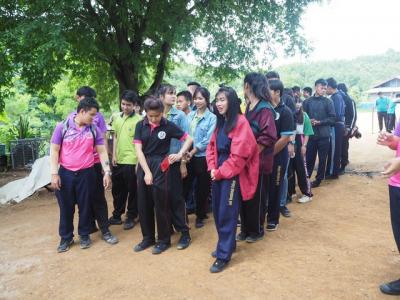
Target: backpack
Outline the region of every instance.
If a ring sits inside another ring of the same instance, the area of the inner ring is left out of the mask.
[[[63,144],[63,141],[68,129],[69,129],[69,120],[67,117],[67,119],[63,121],[62,134],[61,142],[60,147],[61,149],[61,145]],[[97,133],[96,129],[96,125],[92,124],[89,126],[90,130],[90,131],[93,137],[93,149],[95,146]]]

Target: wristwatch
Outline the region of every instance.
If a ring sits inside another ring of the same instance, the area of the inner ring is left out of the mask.
[[[105,175],[107,175],[111,176],[112,174],[112,172],[110,171],[105,171]]]

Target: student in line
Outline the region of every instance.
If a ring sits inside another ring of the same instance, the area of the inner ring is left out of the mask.
[[[297,113],[296,114],[296,125],[295,148],[295,156],[291,159],[289,167],[288,177],[289,181],[289,195],[291,196],[296,194],[296,177],[297,175],[297,180],[302,196],[298,198],[297,202],[302,203],[308,202],[312,200],[311,183],[307,171],[306,162],[306,158],[307,146],[309,139],[314,133],[312,127],[311,122],[307,114],[303,111],[301,103],[297,103],[296,106]]]
[[[396,244],[399,252],[400,252],[400,171],[399,173],[400,167],[400,123],[398,123],[395,130],[394,134],[386,133],[382,133],[378,136],[377,143],[380,145],[386,146],[396,151],[396,158],[386,165],[383,174],[387,176],[391,176],[388,183],[389,187],[390,210],[392,229]],[[400,279],[387,283],[380,285],[380,289],[383,293],[393,295],[400,295]]]
[[[259,158],[259,175],[256,193],[251,200],[242,203],[240,214],[241,224],[241,230],[236,239],[239,241],[245,241],[249,243],[254,243],[264,237],[264,227],[267,201],[267,197],[269,177],[272,171],[273,165],[273,151],[276,140],[276,131],[274,119],[275,113],[270,102],[271,98],[266,77],[262,74],[258,73],[248,73],[244,79],[244,95],[248,102],[245,116],[249,123],[258,146]]]
[[[126,212],[126,217],[124,223],[124,229],[128,230],[134,227],[138,215],[137,202],[137,184],[136,173],[137,157],[135,148],[132,142],[134,135],[136,125],[142,118],[135,112],[135,108],[140,100],[138,96],[134,91],[126,90],[122,93],[120,105],[121,112],[115,115],[113,119],[112,128],[114,132],[113,141],[113,149],[112,164],[113,162],[112,188],[113,202],[114,210],[109,220],[109,224],[116,225],[122,224],[121,216]]]
[[[242,201],[246,202],[251,201],[257,188],[259,167],[259,157],[257,144],[248,122],[245,117],[241,115],[240,108],[240,101],[235,91],[229,87],[221,87],[216,94],[216,103],[217,127],[212,136],[209,144],[207,148],[207,159],[208,169],[211,173],[212,181],[212,197],[213,211],[215,223],[218,234],[218,240],[216,250],[211,254],[216,259],[210,269],[212,273],[220,272],[224,269],[231,259],[232,254],[235,250],[236,244],[235,238],[240,205]]]
[[[294,119],[291,111],[281,100],[281,95],[283,95],[283,83],[279,80],[268,80],[271,97],[271,101],[277,116],[275,120],[275,125],[278,139],[275,144],[273,152],[274,156],[272,173],[269,179],[267,226],[267,231],[274,231],[278,228],[280,213],[280,192],[283,180],[286,173],[289,158],[288,143],[291,142],[291,138],[294,134]]]
[[[192,98],[192,94],[188,91],[182,91],[177,94],[176,107],[178,109],[182,111],[187,115],[192,111],[191,108],[193,104]]]
[[[211,136],[216,126],[216,116],[209,110],[210,104],[210,92],[204,87],[198,87],[195,92],[193,97],[196,110],[193,111],[188,115],[189,129],[190,136],[193,137],[193,146],[184,160],[187,164],[188,175],[184,182],[184,198],[187,199],[194,179],[196,182],[195,189],[196,211],[196,216],[195,227],[200,228],[204,226],[204,221],[207,217],[207,208],[211,185],[211,179],[207,168],[206,153],[206,148],[210,141]]]
[[[182,180],[187,172],[185,163],[181,159],[169,165],[168,180],[172,193],[168,194],[169,197],[172,222],[174,229],[182,234],[177,246],[178,250],[186,249],[190,245],[191,239],[189,232],[189,227],[186,221],[185,199],[183,196],[183,184]],[[189,126],[185,113],[174,107],[176,100],[176,91],[175,87],[169,84],[162,84],[157,93],[159,98],[162,102],[164,107],[164,117],[169,121],[175,124],[178,128],[184,132],[189,132]],[[171,141],[169,154],[177,154],[181,150],[183,142],[174,138]]]
[[[310,177],[312,175],[317,155],[318,153],[318,168],[316,178],[312,183],[312,187],[315,188],[319,186],[325,177],[327,158],[330,146],[330,138],[331,128],[335,123],[336,115],[332,100],[325,97],[327,86],[326,80],[322,79],[318,79],[315,83],[315,94],[303,102],[303,108],[310,118],[314,133],[314,135],[310,137],[307,147],[306,159],[307,163],[307,171]]]
[[[338,179],[340,173],[342,150],[343,141],[345,130],[345,103],[341,92],[337,88],[337,81],[333,78],[327,78],[327,93],[333,103],[336,117],[334,126],[331,129],[331,148],[329,152],[328,157],[326,175],[325,179]]]
[[[111,173],[107,154],[102,133],[93,123],[93,121],[99,109],[98,105],[94,98],[86,97],[79,102],[76,113],[74,114],[64,122],[57,125],[53,133],[51,140],[51,150],[50,154],[51,172],[51,180],[58,202],[60,209],[59,233],[61,240],[57,250],[59,253],[68,251],[71,244],[73,244],[74,230],[73,220],[75,211],[75,205],[78,204],[79,214],[78,233],[80,237],[80,247],[83,249],[89,248],[91,244],[90,234],[92,229],[92,213],[91,206],[96,187],[96,176],[94,168],[95,159],[94,152],[99,154],[104,173],[103,180],[103,187],[108,188],[111,183]],[[109,231],[103,233],[103,239],[108,242],[111,234]],[[113,244],[119,241],[114,240]]]
[[[304,100],[305,100],[312,96],[312,88],[310,87],[304,87],[303,90],[303,96]]]
[[[154,254],[160,254],[169,248],[171,244],[171,213],[169,205],[170,200],[169,195],[174,193],[168,172],[168,167],[182,159],[182,155],[188,150],[192,143],[192,140],[189,135],[174,124],[163,117],[164,109],[164,105],[160,99],[153,97],[148,97],[143,105],[146,112],[146,117],[138,123],[136,127],[134,141],[139,164],[137,172],[138,184],[138,203],[139,219],[143,238],[141,242],[134,247],[135,252],[142,251],[154,245],[152,252]],[[167,154],[170,152],[171,140],[175,138],[184,142],[179,152],[175,154]],[[156,215],[157,231],[157,244],[155,237],[155,226],[154,211]]]
[[[109,229],[108,214],[108,208],[103,185],[103,174],[99,156],[96,151],[94,154],[94,168],[96,176],[95,185],[96,187],[92,195],[91,206],[93,218],[92,219],[91,233],[98,231],[94,220],[96,220],[104,239],[107,243],[114,244],[118,242],[118,239],[112,235]],[[98,110],[93,120],[93,124],[99,129],[104,140],[104,146],[108,154],[107,133],[107,126],[103,115]],[[87,97],[95,99],[96,97],[96,93],[94,89],[88,86],[81,86],[76,93],[76,99],[78,102]],[[68,117],[69,120],[73,119],[76,113],[72,112]]]

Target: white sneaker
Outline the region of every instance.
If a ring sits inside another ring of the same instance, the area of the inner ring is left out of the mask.
[[[311,201],[312,199],[313,198],[306,195],[304,195],[296,201],[299,203],[306,203]]]

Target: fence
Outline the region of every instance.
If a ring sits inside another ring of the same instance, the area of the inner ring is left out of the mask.
[[[35,160],[44,155],[47,151],[46,150],[47,145],[45,138],[30,138],[28,139],[23,139],[15,140],[10,142],[10,153],[12,165],[12,169],[30,167],[34,162]]]

